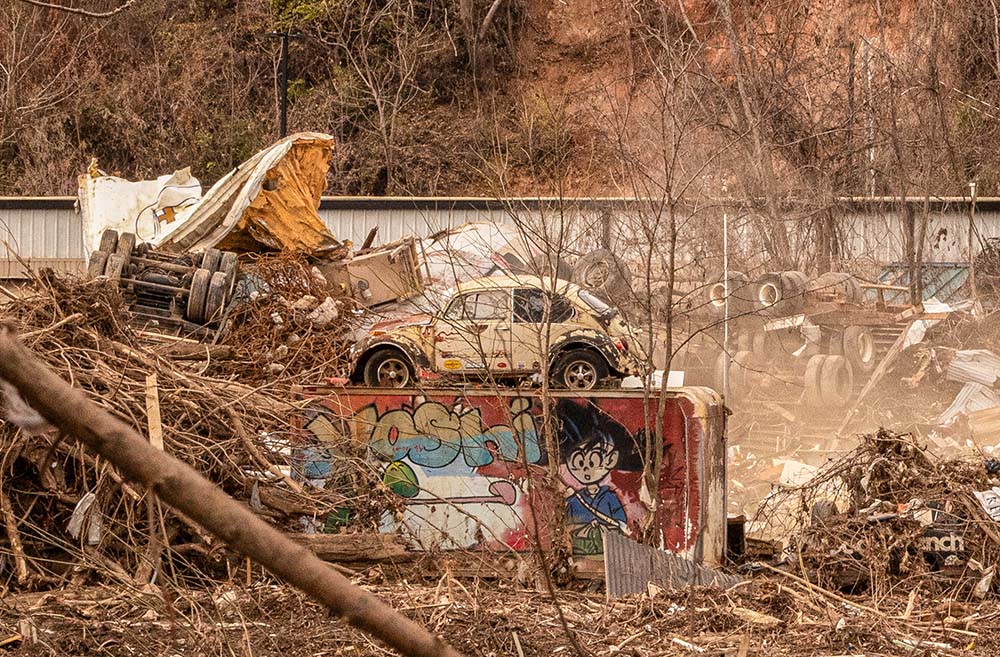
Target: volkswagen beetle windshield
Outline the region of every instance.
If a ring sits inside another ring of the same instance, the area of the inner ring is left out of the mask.
[[[584,301],[587,306],[591,308],[597,317],[604,320],[608,320],[615,315],[616,310],[588,291],[584,289],[579,289],[578,294],[579,298]]]

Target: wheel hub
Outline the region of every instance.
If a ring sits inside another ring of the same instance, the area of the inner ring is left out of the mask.
[[[593,366],[585,361],[575,361],[567,366],[564,377],[567,388],[581,390],[585,390],[593,388],[597,382],[597,373]]]
[[[380,365],[377,372],[379,384],[387,384],[393,387],[403,387],[408,383],[409,373],[405,364],[396,359],[388,359]]]

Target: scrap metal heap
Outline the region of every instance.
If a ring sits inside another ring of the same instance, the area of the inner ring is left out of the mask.
[[[424,284],[413,237],[373,248],[374,230],[359,250],[333,235],[318,213],[334,142],[333,136],[316,133],[298,133],[282,139],[233,169],[202,196],[200,183],[186,169],[153,181],[134,182],[104,174],[93,163],[87,173],[79,176],[79,197],[85,245],[89,253],[88,274],[118,280],[135,317],[159,329],[165,327],[176,333],[202,337],[212,334],[205,327],[220,328],[233,301],[242,302],[261,287],[256,279],[240,275],[240,263],[261,255],[293,252],[307,258],[327,287],[320,299],[350,297],[366,308],[411,298],[423,292]],[[329,315],[334,309],[328,305],[324,310]]]

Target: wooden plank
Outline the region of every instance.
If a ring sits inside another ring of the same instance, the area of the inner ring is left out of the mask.
[[[974,438],[993,437],[1000,435],[1000,407],[995,407],[972,412],[968,414],[968,422]]]
[[[161,416],[158,395],[158,386],[156,373],[147,375],[145,384],[147,417],[149,441],[155,447],[161,451],[164,451]]]

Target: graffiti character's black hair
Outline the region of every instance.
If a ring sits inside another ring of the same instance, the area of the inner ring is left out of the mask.
[[[617,421],[589,402],[579,403],[569,399],[561,399],[557,402],[555,411],[558,424],[559,449],[562,461],[578,449],[590,449],[598,445],[610,443],[614,445],[620,455],[615,470],[638,471],[643,469],[637,443],[642,440],[641,436],[634,437]]]

